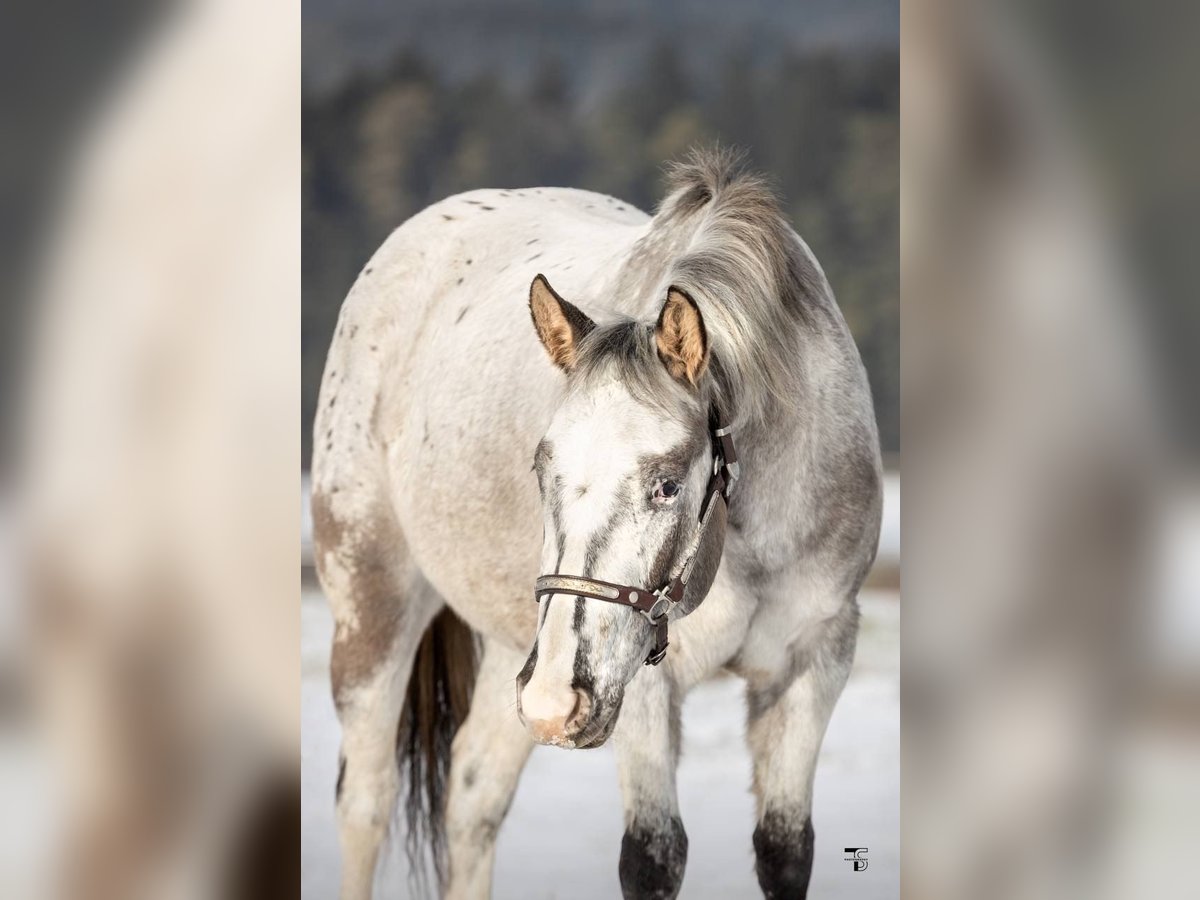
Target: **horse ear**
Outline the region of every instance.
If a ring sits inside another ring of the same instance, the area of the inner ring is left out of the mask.
[[[692,298],[678,288],[671,287],[657,321],[655,336],[658,352],[671,375],[678,380],[693,385],[697,384],[708,363],[709,353],[707,333],[698,307]]]
[[[530,291],[529,306],[535,328],[542,343],[554,363],[565,371],[570,371],[576,363],[578,343],[596,326],[594,322],[585,314],[557,294],[543,275],[539,274],[533,280]]]

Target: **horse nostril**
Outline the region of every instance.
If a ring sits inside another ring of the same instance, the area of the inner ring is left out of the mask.
[[[575,689],[576,701],[574,707],[566,722],[568,732],[580,731],[586,723],[590,714],[591,701],[589,695],[581,690]]]

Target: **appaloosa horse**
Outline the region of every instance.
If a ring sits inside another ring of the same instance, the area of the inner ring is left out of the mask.
[[[879,447],[868,384],[858,353],[818,262],[786,222],[771,192],[725,153],[707,151],[673,168],[671,191],[653,218],[611,197],[563,188],[473,191],[435,204],[396,229],[363,270],[344,304],[327,363],[315,428],[313,507],[318,570],[336,616],[331,682],[344,733],[337,793],[345,899],[370,897],[378,852],[405,779],[409,849],[418,856],[430,845],[440,885],[448,897],[488,896],[497,835],[533,742],[582,749],[614,739],[626,816],[618,872],[625,897],[675,897],[683,877],[687,848],[675,787],[681,700],[690,687],[724,669],[745,679],[757,822],[753,837],[758,880],[767,897],[804,897],[813,863],[812,786],[819,746],[852,664],[858,623],[857,592],[876,552],[881,507]]]

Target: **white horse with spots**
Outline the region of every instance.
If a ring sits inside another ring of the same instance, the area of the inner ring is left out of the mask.
[[[753,839],[759,883],[770,898],[804,896],[812,867],[812,776],[826,725],[851,668],[857,628],[857,592],[875,554],[881,506],[878,440],[865,372],[821,269],[762,183],[722,154],[709,152],[674,168],[672,191],[653,218],[610,197],[569,189],[481,190],[450,198],[416,215],[392,234],[361,274],[344,304],[322,386],[313,463],[316,563],[337,620],[332,659],[333,691],[344,733],[337,795],[345,898],[369,898],[378,852],[404,779],[410,853],[419,857],[427,840],[446,897],[486,897],[490,890],[495,838],[534,740],[570,748],[616,743],[626,823],[619,873],[625,897],[675,897],[688,849],[675,791],[680,702],[691,686],[724,669],[745,679],[758,822]],[[728,474],[735,444],[742,474],[727,498],[712,489],[715,471]]]

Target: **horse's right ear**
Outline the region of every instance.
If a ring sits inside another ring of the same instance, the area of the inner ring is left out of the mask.
[[[543,275],[539,274],[533,280],[530,291],[529,306],[535,328],[542,343],[553,362],[565,371],[570,371],[576,363],[578,343],[595,327],[595,323],[586,315],[556,293]]]

